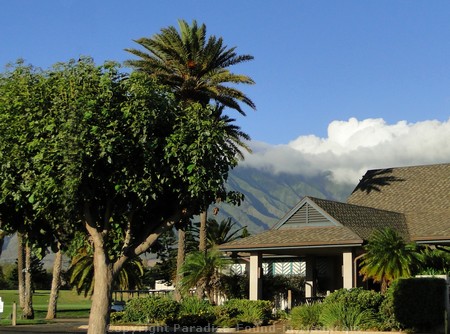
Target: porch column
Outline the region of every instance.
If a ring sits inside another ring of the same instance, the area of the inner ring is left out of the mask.
[[[342,270],[343,284],[343,288],[348,289],[354,288],[353,283],[353,254],[350,250],[350,252],[343,252],[343,263]]]
[[[250,279],[249,286],[249,300],[257,300],[261,299],[262,295],[262,282],[261,278],[262,268],[262,256],[260,252],[255,252],[250,254],[250,264],[249,281]]]
[[[305,289],[305,296],[306,298],[315,297],[316,293],[315,276],[315,257],[313,256],[307,256],[305,259],[306,268]]]

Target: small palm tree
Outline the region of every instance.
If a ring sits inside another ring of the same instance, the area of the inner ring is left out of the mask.
[[[238,102],[242,102],[254,109],[255,105],[248,97],[239,90],[225,84],[255,84],[249,76],[232,73],[227,69],[231,66],[254,59],[249,55],[236,55],[235,47],[229,48],[223,44],[223,40],[212,35],[206,41],[206,27],[203,23],[200,27],[194,19],[191,26],[183,20],[178,20],[180,32],[173,26],[161,29],[160,33],[150,38],[141,38],[135,41],[145,49],[145,51],[134,49],[124,49],[141,59],[125,61],[125,63],[135,69],[147,73],[156,78],[162,83],[171,88],[180,101],[188,101],[199,102],[204,106],[212,100],[245,114]]]
[[[215,248],[211,248],[208,252],[196,251],[189,253],[181,269],[182,277],[180,286],[183,293],[187,293],[191,289],[195,287],[200,287],[205,293],[212,304],[214,301],[214,294],[218,289],[221,275],[221,271],[228,263],[228,261],[222,257],[222,253]]]
[[[363,256],[360,272],[366,279],[370,278],[377,282],[381,282],[381,291],[385,292],[389,284],[394,280],[401,277],[410,277],[412,266],[417,262],[417,255],[415,251],[415,246],[411,244],[406,244],[401,236],[394,230],[390,228],[383,229],[374,231],[365,248],[366,253]]]
[[[241,238],[243,233],[245,233],[246,227],[236,228],[236,222],[229,218],[223,220],[219,223],[214,219],[209,219],[206,232],[207,236],[208,247],[212,247],[216,245],[220,245]]]
[[[89,253],[86,249],[80,249],[78,254],[73,257],[71,265],[68,270],[69,282],[76,290],[78,294],[84,293],[85,296],[91,296],[94,291],[94,268],[93,255]],[[124,290],[136,288],[140,288],[142,285],[141,279],[144,274],[144,270],[141,258],[135,258],[126,262],[119,273],[113,285],[113,288]]]

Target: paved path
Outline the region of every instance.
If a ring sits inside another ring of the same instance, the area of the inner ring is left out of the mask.
[[[28,325],[6,326],[0,326],[0,334],[35,333],[59,333],[63,334],[80,333],[84,333],[88,332],[84,329],[80,329],[79,327],[87,324],[88,320],[86,319],[59,319],[52,323],[44,324]]]
[[[31,333],[50,334],[61,333],[59,334],[86,333],[87,331],[86,326],[87,328],[88,319],[58,319],[54,322],[47,324],[28,325],[6,326],[0,326],[0,333],[3,334]],[[285,324],[281,323],[272,325],[253,328],[239,328],[239,331],[232,333],[235,334],[284,334],[286,329]],[[153,333],[149,332],[138,331],[134,328],[130,327],[127,331],[123,330],[119,331],[110,331],[110,333],[120,333],[124,334],[129,333]]]

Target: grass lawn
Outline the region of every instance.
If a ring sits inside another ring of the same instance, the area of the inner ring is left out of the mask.
[[[11,325],[11,319],[13,301],[16,302],[17,308],[17,324],[32,324],[50,322],[45,319],[47,312],[50,291],[46,290],[37,290],[33,295],[33,306],[35,313],[35,320],[25,320],[21,319],[21,310],[19,305],[18,290],[0,290],[0,296],[4,304],[4,308],[3,313],[0,313],[0,325]],[[63,290],[59,294],[57,309],[57,318],[88,318],[91,304],[90,298],[85,298],[84,295],[78,295],[75,291]]]

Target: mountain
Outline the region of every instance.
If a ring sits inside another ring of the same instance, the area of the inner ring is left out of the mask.
[[[227,217],[231,217],[238,222],[239,225],[247,227],[250,233],[256,233],[270,228],[291,209],[299,202],[301,198],[308,195],[321,198],[341,201],[345,201],[353,189],[355,185],[340,185],[332,182],[327,174],[311,177],[300,174],[275,174],[271,172],[249,167],[237,167],[230,175],[228,182],[229,188],[244,194],[245,198],[240,206],[235,206],[224,204],[218,205],[220,211],[215,219],[219,221]]]
[[[354,186],[334,184],[326,174],[312,177],[300,174],[275,174],[271,172],[249,167],[238,167],[230,173],[228,184],[230,189],[244,194],[245,198],[240,207],[221,203],[217,205],[220,210],[217,216],[209,216],[219,221],[226,218],[231,217],[241,226],[247,226],[248,231],[253,234],[270,228],[299,202],[301,198],[308,195],[321,198],[343,201],[349,196]],[[14,262],[17,256],[17,242],[15,237],[6,237],[0,262]],[[46,264],[52,266],[53,256],[45,256]]]

